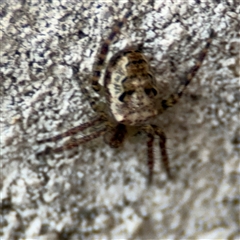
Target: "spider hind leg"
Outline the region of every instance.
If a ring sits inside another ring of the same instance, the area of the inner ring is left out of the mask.
[[[172,177],[169,164],[168,156],[166,148],[166,138],[167,140],[165,133],[157,126],[153,126],[154,128],[155,133],[158,137],[159,135],[159,146],[161,154],[161,158],[162,160],[163,166],[165,169],[167,175],[169,179],[172,179]]]
[[[147,146],[148,165],[149,171],[148,183],[151,184],[152,180],[154,165],[154,152],[153,147],[154,137],[156,134],[159,138],[159,145],[161,156],[162,163],[167,175],[168,179],[172,179],[172,175],[171,175],[169,163],[168,156],[166,148],[166,136],[164,132],[158,126],[154,125],[148,125],[143,127],[143,131],[145,131],[146,132],[148,137]]]
[[[152,181],[152,180],[154,164],[154,155],[153,148],[154,136],[152,134],[148,134],[147,148],[147,152],[148,162],[147,161],[149,171],[148,182],[150,185]]]

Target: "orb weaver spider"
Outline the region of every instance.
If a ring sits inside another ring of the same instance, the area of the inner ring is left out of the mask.
[[[154,75],[146,58],[139,47],[128,47],[120,51],[113,56],[108,63],[104,77],[104,86],[100,85],[99,81],[109,49],[111,43],[131,14],[130,10],[123,18],[113,25],[112,30],[107,39],[104,40],[99,50],[93,69],[93,74],[91,78],[91,85],[93,90],[98,93],[104,92],[107,102],[105,109],[99,107],[95,99],[89,99],[91,107],[98,115],[88,122],[84,123],[56,136],[38,141],[38,143],[51,142],[57,141],[65,137],[74,135],[91,127],[99,125],[98,129],[91,133],[78,139],[71,139],[62,146],[54,149],[48,148],[40,154],[51,152],[58,153],[73,148],[104,135],[104,140],[111,148],[117,148],[121,146],[126,138],[136,135],[140,132],[144,132],[147,137],[147,155],[149,174],[148,180],[151,184],[154,164],[154,158],[153,145],[155,136],[159,137],[159,146],[163,165],[167,174],[168,178],[172,178],[171,174],[166,146],[166,135],[160,127],[148,123],[148,120],[157,116],[177,103],[182,96],[184,91],[198,71],[203,62],[211,43],[214,32],[211,29],[210,35],[204,47],[199,55],[196,63],[188,72],[185,78],[185,82],[181,84],[176,92],[172,94],[166,99],[161,99]],[[85,94],[89,95],[87,90],[82,89]],[[77,75],[78,69],[74,69]]]

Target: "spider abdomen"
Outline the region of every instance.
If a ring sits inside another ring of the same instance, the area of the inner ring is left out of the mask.
[[[148,62],[144,56],[140,51],[126,49],[113,56],[107,69],[104,81],[104,85],[106,90],[109,103],[110,110],[116,121],[126,125],[138,125],[150,118],[155,116],[159,113],[156,108],[156,100],[158,93],[156,82]]]

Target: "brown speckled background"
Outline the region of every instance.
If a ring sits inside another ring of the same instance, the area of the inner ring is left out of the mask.
[[[7,240],[18,239],[156,239],[239,239],[239,152],[240,148],[239,103],[239,57],[240,39],[237,30],[240,6],[235,0],[205,1],[141,1],[141,3],[130,1],[15,1],[11,0],[1,2],[1,147],[1,196],[2,200],[1,239]],[[205,43],[211,27],[215,30],[216,34],[209,52],[201,68],[179,103],[153,121],[163,128],[168,138],[168,150],[172,170],[175,174],[175,181],[167,180],[161,168],[159,151],[156,144],[155,148],[156,162],[152,187],[146,187],[147,174],[146,155],[146,139],[144,135],[129,141],[120,149],[112,149],[100,138],[70,151],[37,158],[37,153],[44,150],[47,146],[54,147],[63,145],[64,141],[39,145],[36,141],[53,136],[90,119],[94,114],[85,98],[81,93],[78,83],[89,87],[88,81],[100,41],[109,34],[113,22],[126,12],[128,8],[132,8],[133,14],[111,46],[109,57],[128,44],[144,43],[144,51],[149,58],[164,95],[171,93],[194,62]],[[73,78],[72,69],[74,65],[80,66],[80,79]]]

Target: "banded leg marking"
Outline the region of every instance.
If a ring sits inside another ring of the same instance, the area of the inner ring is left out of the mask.
[[[99,81],[101,74],[102,68],[103,70],[105,60],[107,55],[109,51],[109,46],[117,34],[119,34],[122,27],[126,22],[128,17],[132,14],[131,10],[125,14],[125,15],[122,20],[117,22],[112,28],[112,32],[110,33],[108,37],[103,43],[97,55],[97,60],[93,68],[93,74],[91,80],[92,87],[96,92],[100,91],[101,87],[100,83],[99,85]]]
[[[196,63],[190,70],[186,77],[185,83],[182,85],[180,87],[177,92],[178,93],[173,94],[167,99],[162,101],[161,105],[164,110],[176,104],[182,96],[182,95],[186,88],[195,76],[197,72],[201,66],[207,54],[209,48],[211,44],[213,36],[214,36],[214,32],[215,31],[211,30],[210,35],[205,46],[201,52],[198,58]]]
[[[97,124],[97,123],[102,121],[102,117],[98,117],[89,122],[84,123],[65,132],[61,134],[59,134],[53,137],[37,141],[38,143],[53,142],[60,140],[65,137],[70,136],[71,136],[88,128]]]

